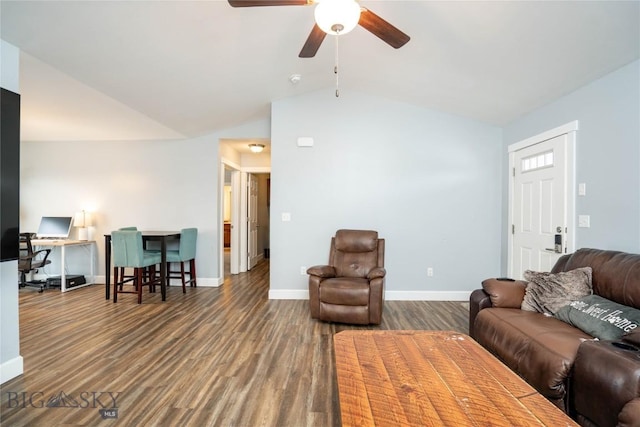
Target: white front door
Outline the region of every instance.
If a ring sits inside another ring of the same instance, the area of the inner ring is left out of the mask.
[[[248,269],[253,268],[257,263],[259,258],[257,244],[258,246],[258,213],[257,209],[258,205],[258,186],[256,178],[253,174],[248,174],[248,205],[247,209],[248,215],[247,214],[248,232]]]
[[[548,133],[542,135],[540,142],[530,141],[512,152],[510,157],[511,175],[511,212],[512,236],[510,248],[510,277],[521,279],[525,270],[550,271],[560,256],[573,250],[573,200],[572,196],[573,182],[573,146],[574,134],[565,132],[547,139]]]

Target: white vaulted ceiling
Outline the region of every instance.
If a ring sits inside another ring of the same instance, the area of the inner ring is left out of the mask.
[[[299,52],[313,25],[313,6],[231,8],[226,1],[0,1],[0,37],[21,49],[22,132],[24,140],[95,140],[168,139],[197,136],[269,116],[271,101],[326,88],[329,97],[334,86],[335,42],[328,36],[314,59],[298,59]],[[397,51],[360,27],[340,38],[339,52],[341,93],[360,91],[501,126],[640,57],[640,1],[386,1],[364,0],[360,3],[410,35],[412,41]],[[290,83],[288,77],[295,73],[303,75],[297,86]]]

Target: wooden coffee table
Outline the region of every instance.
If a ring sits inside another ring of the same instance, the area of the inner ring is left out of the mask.
[[[512,426],[579,426],[576,423],[467,335],[449,331],[350,331],[342,331],[334,336],[337,375],[342,422],[343,427],[354,426]]]

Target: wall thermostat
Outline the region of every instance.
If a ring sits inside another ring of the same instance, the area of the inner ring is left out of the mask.
[[[297,142],[297,146],[300,147],[313,147],[314,141],[312,137],[298,137]]]

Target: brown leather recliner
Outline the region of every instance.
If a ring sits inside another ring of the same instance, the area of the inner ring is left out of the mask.
[[[320,265],[309,268],[309,294],[311,317],[322,321],[356,324],[381,324],[384,295],[384,280],[386,272],[384,268],[384,239],[379,239],[377,231],[363,230],[338,230],[332,239],[328,265]]]

